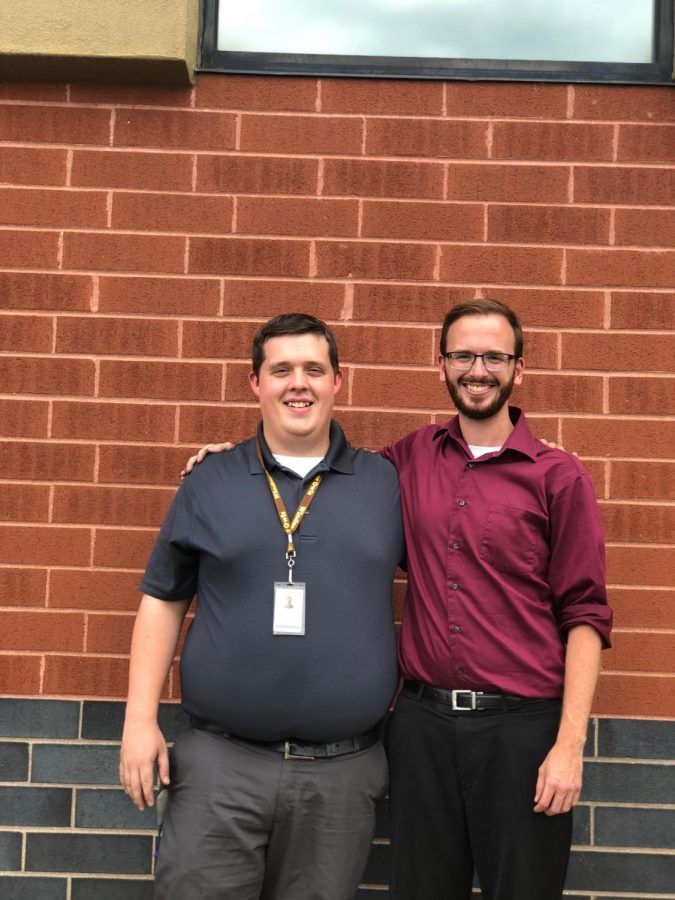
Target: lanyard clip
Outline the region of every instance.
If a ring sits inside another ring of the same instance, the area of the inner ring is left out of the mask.
[[[293,583],[292,572],[293,567],[295,564],[295,560],[296,552],[292,541],[289,535],[289,541],[286,553],[286,559],[288,567],[288,583],[291,584]]]

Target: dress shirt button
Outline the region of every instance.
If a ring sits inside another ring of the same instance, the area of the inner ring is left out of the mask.
[[[452,543],[452,549],[454,549],[456,550],[460,548],[460,543],[456,541]]]
[[[471,462],[468,464],[468,468],[472,469],[475,468],[476,463],[475,462]]]
[[[455,633],[460,633],[461,631],[461,627],[457,625],[453,625],[455,626],[452,626],[452,631]]]
[[[465,673],[465,668],[463,667],[459,667],[457,670],[458,674],[460,675],[464,675]]]
[[[457,590],[459,589],[459,585],[456,583],[452,583],[451,587],[453,590]]]
[[[463,499],[459,501],[459,505],[460,507],[464,507],[466,505],[467,501],[464,499]]]

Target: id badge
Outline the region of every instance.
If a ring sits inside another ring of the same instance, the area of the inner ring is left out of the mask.
[[[284,582],[275,582],[274,587],[274,602],[273,635],[305,635],[305,584],[297,582],[292,583]]]

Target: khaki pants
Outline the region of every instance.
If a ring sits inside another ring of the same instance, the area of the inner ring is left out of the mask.
[[[366,863],[373,834],[376,802],[386,794],[388,770],[384,750],[380,742],[366,750],[326,760],[284,759],[282,754],[192,728],[179,738],[172,750],[170,798],[162,832],[155,881],[155,900],[353,900]]]

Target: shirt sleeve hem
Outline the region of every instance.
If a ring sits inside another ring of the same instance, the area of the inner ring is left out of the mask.
[[[602,649],[611,649],[611,643],[610,637],[611,627],[611,622],[598,621],[592,617],[585,617],[581,616],[562,623],[560,629],[563,636],[566,640],[571,630],[575,627],[582,625],[586,625],[592,627],[597,632],[601,639],[602,643]],[[610,607],[605,607],[608,611]]]
[[[178,601],[191,600],[195,592],[188,594],[182,591],[168,591],[158,586],[148,582],[144,581],[140,583],[140,590],[145,594],[147,594],[157,599],[165,601]]]

